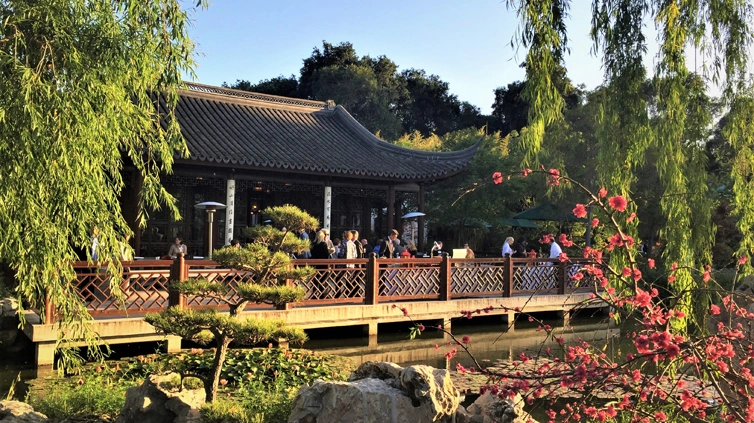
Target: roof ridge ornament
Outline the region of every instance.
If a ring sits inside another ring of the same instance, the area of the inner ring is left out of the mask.
[[[336,104],[334,100],[328,99],[326,102],[326,106],[327,110],[334,110],[336,106]]]

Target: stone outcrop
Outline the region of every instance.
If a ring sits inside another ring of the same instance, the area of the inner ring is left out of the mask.
[[[197,423],[201,421],[200,416],[200,410],[205,402],[205,393],[203,389],[185,390],[179,392],[177,389],[166,389],[165,385],[174,386],[171,382],[178,379],[177,374],[163,376],[153,375],[148,377],[140,386],[129,388],[126,392],[126,399],[124,407],[121,411],[116,423]]]
[[[392,363],[368,362],[361,365],[352,375],[348,382],[331,382],[317,381],[310,386],[303,386],[294,400],[293,410],[289,418],[288,423],[319,423],[342,422],[366,423],[441,422],[451,422],[460,402],[460,394],[453,384],[448,371],[436,369],[428,366],[411,366],[402,368]]]
[[[16,299],[10,298],[3,299],[0,299],[0,350],[4,349],[9,352],[14,352],[9,350],[8,349],[13,345],[17,344],[24,345],[20,342],[17,343],[18,335],[20,332],[18,328],[18,319],[17,315],[18,309],[18,303]]]
[[[479,397],[476,401],[464,410],[461,406],[456,414],[456,423],[537,423],[524,409],[524,400],[518,393],[514,398],[502,399],[487,393]]]
[[[0,422],[5,423],[39,423],[48,422],[47,416],[38,412],[34,411],[33,407],[26,403],[15,401],[0,401]]]

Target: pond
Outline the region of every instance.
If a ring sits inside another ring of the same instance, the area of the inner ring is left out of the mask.
[[[356,366],[367,361],[390,361],[400,365],[423,364],[439,368],[455,369],[457,362],[467,367],[474,365],[472,359],[460,351],[453,359],[447,360],[444,354],[450,349],[440,333],[428,331],[413,340],[408,339],[409,322],[380,325],[378,337],[370,337],[362,334],[362,327],[316,329],[307,331],[311,339],[305,344],[304,348],[330,354],[350,357]],[[516,322],[515,330],[506,332],[507,324],[498,316],[483,316],[468,320],[462,319],[453,322],[453,332],[459,339],[467,335],[470,339],[469,348],[479,362],[484,365],[491,364],[498,360],[506,360],[523,352],[534,354],[542,348],[555,345],[553,341],[543,343],[544,332],[537,330],[537,324],[522,319]],[[619,352],[620,331],[608,325],[606,315],[590,313],[572,317],[569,325],[564,327],[562,320],[557,320],[556,313],[543,313],[537,316],[553,327],[558,335],[565,339],[567,344],[573,344],[582,339],[599,347],[605,347],[605,352],[612,356]],[[49,368],[35,369],[32,364],[34,355],[33,345],[29,344],[18,351],[0,354],[0,398],[4,399],[17,378],[22,382],[15,384],[15,397],[23,399],[26,392],[26,381],[51,374],[53,370]],[[154,342],[124,346],[114,345],[112,359],[156,352],[157,346]]]

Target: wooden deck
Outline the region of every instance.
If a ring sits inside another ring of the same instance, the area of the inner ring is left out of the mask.
[[[411,259],[295,260],[294,266],[313,266],[317,273],[309,280],[299,284],[307,293],[304,301],[278,309],[261,305],[249,305],[243,313],[255,317],[280,318],[293,325],[310,328],[362,325],[370,335],[376,335],[378,324],[407,320],[395,305],[406,308],[415,320],[436,321],[460,316],[462,311],[496,307],[492,313],[511,319],[519,309],[526,312],[557,311],[565,313],[588,302],[595,289],[595,280],[587,275],[577,282],[570,277],[586,264],[594,264],[582,259],[561,262],[557,260],[501,258],[489,259],[452,259],[443,257]],[[236,296],[235,286],[249,276],[243,272],[221,268],[217,262],[202,260],[185,260],[181,257],[174,261],[154,260],[123,262],[124,271],[120,278],[111,278],[102,270],[84,262],[76,263],[78,293],[95,319],[95,328],[104,340],[113,344],[152,341],[164,338],[142,319],[145,313],[159,311],[173,305],[192,307],[221,306],[218,301],[180,295],[169,291],[169,281],[200,277],[222,282],[228,286],[228,297]],[[25,330],[30,339],[37,344],[37,361],[39,365],[51,364],[57,331],[51,304],[46,311],[46,324],[30,321]],[[118,282],[124,293],[124,302],[118,302],[112,297],[110,286]],[[180,340],[169,336],[168,350],[180,348]],[[604,303],[592,301],[588,307],[604,307]]]

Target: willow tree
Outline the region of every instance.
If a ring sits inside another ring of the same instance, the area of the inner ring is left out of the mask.
[[[174,157],[188,153],[173,112],[182,75],[191,72],[193,46],[187,35],[188,16],[178,0],[0,0],[0,180],[0,257],[15,273],[17,298],[29,308],[44,309],[44,299],[49,296],[71,337],[91,337],[91,332],[79,330],[91,319],[72,282],[75,277],[71,264],[78,257],[77,251],[86,250],[91,261],[92,231],[98,228],[97,251],[100,258],[119,257],[120,243],[132,232],[122,214],[119,196],[124,186],[123,165],[127,160],[142,177],[140,215],[143,224],[146,211],[165,206],[177,217],[174,199],[160,186],[160,174],[170,172]],[[158,111],[153,94],[160,93],[165,105]],[[119,294],[118,284],[110,284],[115,295]],[[109,272],[119,271],[112,263]]]
[[[679,266],[672,289],[677,293],[685,292],[694,282],[688,269],[709,263],[714,231],[711,221],[702,141],[708,136],[712,120],[705,93],[715,84],[722,89],[725,105],[730,108],[730,120],[724,132],[737,153],[733,168],[733,203],[743,237],[738,255],[748,255],[754,247],[754,208],[748,200],[754,192],[752,145],[754,141],[754,111],[747,62],[753,32],[751,26],[752,2],[744,0],[593,0],[592,5],[592,28],[593,52],[602,58],[605,88],[597,137],[600,149],[597,171],[599,180],[611,194],[623,195],[630,200],[638,167],[649,165],[656,168],[664,191],[660,204],[666,223],[661,235],[667,243],[662,253],[668,270],[675,262]],[[507,5],[516,10],[521,21],[516,40],[526,48],[527,87],[522,96],[530,102],[529,117],[530,131],[526,132],[527,164],[536,163],[547,126],[562,118],[563,103],[553,82],[553,75],[567,53],[567,20],[570,0],[509,0]],[[648,104],[641,92],[649,73],[642,58],[648,51],[646,21],[655,22],[659,47],[651,79],[657,104]],[[704,71],[708,78],[699,78],[688,68],[686,48],[701,52],[711,66]],[[613,265],[620,266],[634,260],[630,253],[612,255]],[[681,296],[687,311],[693,309],[690,298]],[[649,149],[656,151],[654,163],[647,163]],[[638,220],[628,226],[627,231],[635,231]]]
[[[207,402],[213,402],[216,397],[223,365],[230,343],[253,345],[263,341],[279,338],[285,338],[292,342],[301,343],[307,338],[302,329],[288,326],[281,320],[246,318],[241,314],[249,303],[263,303],[278,306],[299,301],[306,295],[302,288],[288,285],[288,281],[303,281],[314,275],[314,269],[310,267],[292,268],[291,253],[300,253],[309,248],[309,242],[298,237],[299,229],[310,230],[320,225],[317,220],[293,205],[267,208],[262,213],[280,227],[285,227],[286,231],[270,226],[259,226],[246,229],[247,235],[255,241],[242,248],[227,247],[215,252],[213,258],[225,267],[241,271],[245,276],[236,284],[237,295],[228,295],[228,287],[221,282],[202,279],[170,282],[170,287],[183,294],[211,300],[228,307],[228,313],[222,313],[212,306],[199,309],[172,307],[162,312],[146,314],[145,320],[162,333],[176,335],[195,342],[206,343],[215,341],[215,355],[210,374],[196,374],[204,383]]]

